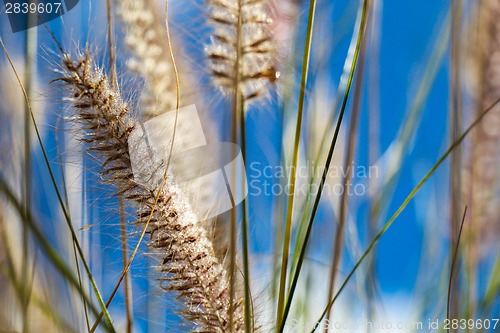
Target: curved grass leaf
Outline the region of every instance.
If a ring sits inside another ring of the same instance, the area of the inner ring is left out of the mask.
[[[476,125],[479,124],[486,114],[490,111],[500,102],[500,98],[499,98],[484,111],[480,115],[457,139],[446,151],[433,166],[424,176],[414,188],[396,211],[375,237],[348,275],[333,298],[324,310],[311,332],[315,332],[317,328],[325,316],[328,310],[334,303],[353,275],[380,239],[391,226],[397,218],[410,202],[419,190],[453,151],[460,145],[465,138]]]

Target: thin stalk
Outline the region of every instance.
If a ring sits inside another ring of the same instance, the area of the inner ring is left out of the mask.
[[[339,221],[335,237],[333,251],[333,260],[330,275],[328,297],[329,300],[333,295],[337,274],[341,261],[344,238],[344,233],[345,225],[348,213],[348,209],[349,195],[347,189],[351,181],[352,173],[349,169],[350,164],[354,157],[357,137],[358,133],[358,123],[361,106],[364,68],[365,63],[366,45],[366,40],[361,44],[359,66],[356,75],[356,86],[354,92],[352,109],[347,147],[347,155],[344,162],[345,174],[343,182],[344,190],[342,193],[340,201]],[[330,318],[331,308],[327,312],[327,318]],[[325,327],[325,332],[328,332],[328,327]]]
[[[352,64],[347,83],[346,88],[334,134],[331,142],[330,147],[321,179],[319,185],[317,195],[314,202],[306,233],[300,253],[296,269],[294,273],[283,316],[283,320],[280,324],[279,332],[283,332],[286,319],[289,313],[301,270],[305,257],[307,247],[316,213],[319,205],[323,188],[325,184],[331,162],[333,158],[334,151],[338,138],[339,132],[352,84],[354,74],[358,59],[359,52],[364,33],[366,19],[368,12],[368,8],[369,0],[365,0],[363,4],[362,13],[359,29],[359,33]]]
[[[307,228],[306,224],[310,215],[311,203],[311,198],[308,194],[303,207],[299,225],[297,229],[297,233],[295,245],[292,253],[294,254],[293,260],[290,266],[290,272],[294,272],[296,269],[298,261],[298,253],[300,253],[301,245],[300,240],[304,239]]]
[[[42,153],[47,168],[62,211],[67,225],[71,233],[72,238],[76,245],[78,252],[90,281],[94,293],[104,314],[106,321],[108,325],[107,329],[113,332],[115,332],[110,315],[106,308],[99,290],[90,270],[90,268],[84,256],[83,251],[79,243],[68,212],[65,206],[60,192],[46,152],[44,147],[38,127],[29,101],[29,97],[13,63],[5,46],[2,39],[0,37],[0,44],[7,58],[22,91],[25,101],[28,106],[31,118]]]
[[[310,207],[312,204],[313,191],[307,193],[305,202],[300,210],[303,211],[299,224],[293,255],[293,261],[289,271],[294,272],[299,258],[300,250],[302,245],[301,240],[303,240],[307,227],[307,223],[310,216]],[[354,56],[359,33],[355,31],[352,36],[347,56],[344,61],[343,71],[339,83],[336,96],[344,96],[349,75],[352,65],[352,61]],[[324,151],[327,155],[327,150],[326,142],[329,142],[328,137],[330,137],[329,132],[328,128],[324,133],[320,141],[320,147],[314,159],[314,167],[309,176],[308,184],[316,184],[318,180],[318,167],[320,164],[320,159]],[[332,111],[325,122],[329,124],[334,122],[336,114],[337,97],[336,97],[332,104]],[[362,14],[361,9],[357,15],[356,22],[360,22]],[[333,136],[334,128],[331,130]]]
[[[499,98],[479,115],[476,119],[457,139],[438,160],[433,166],[424,176],[408,195],[403,202],[374,238],[366,250],[354,266],[343,282],[335,295],[324,310],[320,317],[315,323],[315,325],[311,332],[312,333],[316,330],[325,316],[328,310],[335,302],[353,275],[380,239],[391,226],[397,218],[411,201],[420,189],[454,150],[459,146],[474,127],[478,125],[489,112],[500,102],[500,98]]]
[[[233,208],[231,212],[230,237],[230,250],[229,248],[230,256],[229,270],[230,288],[230,305],[231,309],[229,313],[230,317],[230,332],[233,333],[234,331],[234,309],[235,287],[235,281],[236,259],[236,249],[237,227],[237,213],[236,208],[233,203]],[[237,182],[233,182],[234,185]]]
[[[231,213],[230,229],[229,264],[229,276],[230,284],[229,288],[230,296],[230,309],[229,313],[230,323],[230,332],[233,333],[234,331],[234,309],[235,287],[236,254],[237,238],[237,221],[238,217],[237,210],[235,206],[234,202],[231,197],[232,208]],[[233,142],[237,142],[237,138],[236,115],[237,114],[233,113],[233,125],[232,134]],[[237,184],[237,171],[234,165],[232,168],[232,184],[235,185]],[[235,95],[240,95],[237,91]],[[234,101],[238,98],[234,97]]]
[[[295,69],[299,59],[294,58],[293,56],[292,61],[287,62],[284,72],[286,75],[282,76],[281,80],[285,89],[282,98],[276,97],[276,101],[280,112],[281,134],[281,140],[279,148],[280,160],[280,165],[282,166],[287,164],[287,160],[284,149],[283,149],[286,138],[284,134],[286,131],[286,126],[289,116],[287,111],[291,105],[292,97],[291,99],[296,73]],[[273,273],[272,275],[271,296],[273,300],[277,298],[279,275],[279,258],[278,254],[282,248],[281,237],[283,231],[283,227],[281,223],[274,223],[273,228],[274,234],[272,266]],[[274,221],[282,221],[285,210],[285,206],[284,193],[280,193],[277,197],[277,201],[274,212]],[[296,49],[296,45],[299,38],[299,29],[294,28],[293,37],[291,41],[290,49]],[[283,177],[279,177],[280,184],[284,189],[285,185]],[[271,316],[276,315],[276,313],[272,313]],[[276,310],[274,307],[273,312]]]
[[[112,4],[112,0],[106,0],[107,15],[108,31],[107,29],[108,34],[109,52],[110,74],[110,80],[113,88],[117,89],[118,87],[117,75],[116,62],[116,51],[114,39],[113,26],[113,14],[112,16],[113,9]]]
[[[335,97],[332,103],[332,112],[328,113],[328,117],[325,121],[326,124],[334,123],[337,117],[338,117],[337,108],[341,96],[343,97],[346,92],[349,75],[351,71],[353,59],[355,54],[356,47],[360,31],[358,30],[353,32],[349,46],[348,52],[346,57],[344,60],[343,68]],[[328,138],[333,134],[334,128],[330,132],[327,128],[324,132],[320,141],[320,146],[314,160],[314,164],[316,167],[313,171],[310,177],[309,183],[316,183],[319,177],[317,168],[320,164],[320,160],[322,156],[327,154],[330,141]],[[362,5],[360,5],[357,15],[355,27],[358,27],[362,16]],[[308,195],[308,200],[311,200],[310,195]]]
[[[240,63],[243,56],[243,24],[242,9],[244,1],[238,0],[238,6],[236,32],[236,59],[234,65],[234,92],[232,102],[232,143],[238,143],[238,126],[240,130],[243,158],[245,161],[246,151],[246,139],[244,138],[245,128],[244,101],[240,91],[240,87],[242,79],[242,75]],[[230,315],[230,332],[234,332],[234,304],[236,279],[235,275],[236,269],[236,252],[238,224],[238,212],[233,202],[233,209],[231,210],[230,243],[230,262],[229,266],[230,284],[230,304],[231,308]],[[251,332],[250,294],[249,289],[248,237],[247,222],[246,217],[247,213],[246,200],[244,200],[243,204],[242,229],[243,227],[242,240],[244,260],[245,306],[245,329],[247,333]],[[233,172],[232,180],[233,188],[237,189],[238,180],[236,167],[233,165],[232,174]]]
[[[452,294],[452,290],[454,278],[454,274],[456,266],[457,257],[458,257],[459,246],[466,215],[467,211],[467,207],[465,207],[462,219],[460,226],[459,232],[457,237],[457,241],[453,250],[453,255],[451,263],[450,275],[449,280],[448,286],[447,301],[447,312],[446,310],[447,315],[446,319],[450,319],[450,303]]]
[[[118,200],[119,200],[120,218],[120,229],[122,260],[123,267],[125,268],[127,263],[128,255],[127,247],[128,241],[126,226],[125,210],[124,201],[121,195]],[[130,274],[126,273],[124,280],[125,308],[126,312],[126,333],[132,333],[133,321],[132,300],[130,278]]]
[[[73,254],[75,261],[77,276],[80,287],[83,291],[82,278],[81,279],[80,265],[78,259],[78,255],[76,245],[74,241],[74,239],[72,242]],[[85,322],[88,332],[90,329],[90,323],[87,306],[88,308],[87,300],[82,296],[81,296],[83,304]]]
[[[312,41],[314,26],[314,22],[316,6],[316,0],[310,0],[309,7],[308,21],[307,25],[302,66],[302,70],[298,106],[292,161],[287,204],[287,210],[285,224],[285,232],[283,246],[280,280],[277,311],[276,326],[277,332],[279,332],[281,325],[287,319],[283,312],[285,303],[285,293],[287,278],[287,272],[292,229],[293,213],[295,194],[296,174],[296,170],[298,162],[300,141],[302,125],[302,117],[304,106],[308,75]]]
[[[30,110],[29,106],[25,101],[24,106],[24,151],[23,166],[24,180],[23,187],[23,199],[26,211],[30,209],[31,205],[32,187],[32,170],[31,147],[31,127]],[[36,51],[37,39],[37,34],[36,29],[29,29],[26,31],[25,54],[25,80],[24,84],[28,97],[32,98],[32,85],[34,72],[34,56]],[[22,258],[21,286],[27,289],[29,274],[28,275],[29,258],[29,239],[27,227],[23,224],[22,231]],[[22,326],[25,333],[30,331],[29,325],[28,310],[30,299],[30,293],[26,289],[21,300],[22,314],[23,321]],[[27,18],[30,22],[36,19],[35,15],[29,14]]]
[[[248,200],[246,197],[242,203],[242,243],[244,284],[245,292],[245,333],[251,333],[254,326],[254,318],[251,303],[250,276],[249,249],[248,220]],[[243,161],[246,161],[246,134],[244,104],[241,100],[239,123],[240,123],[240,138]],[[242,178],[242,186],[246,186],[246,180]]]

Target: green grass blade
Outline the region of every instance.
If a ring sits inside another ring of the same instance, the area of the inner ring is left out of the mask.
[[[311,191],[306,194],[306,199],[301,209],[303,213],[300,220],[297,233],[297,237],[293,252],[294,257],[290,268],[290,272],[294,272],[296,268],[299,257],[300,250],[305,234],[310,215],[310,208],[312,204],[313,192]],[[344,96],[346,91],[349,75],[350,74],[357,43],[360,31],[358,30],[353,33],[350,43],[347,56],[344,61],[343,71],[339,83],[337,91],[337,96]],[[328,154],[327,145],[329,142],[328,138],[333,134],[334,129],[331,131],[326,130],[320,141],[320,146],[314,159],[314,169],[308,180],[309,184],[316,184],[318,175],[319,166],[321,165],[320,160],[322,156]],[[337,114],[336,112],[331,112],[325,123],[333,123]],[[333,102],[333,111],[337,110],[337,97]],[[356,22],[360,22],[362,13],[360,10]]]
[[[391,226],[396,219],[411,201],[416,194],[420,189],[447,158],[462,142],[465,138],[476,125],[479,124],[486,114],[490,111],[500,102],[500,98],[499,98],[483,112],[479,116],[457,139],[446,151],[433,166],[424,176],[406,198],[396,211],[386,223],[373,240],[348,275],[333,298],[329,303],[318,320],[315,322],[315,326],[310,333],[315,332],[315,331],[325,316],[328,310],[334,303],[358,268],[380,239]]]
[[[254,326],[254,319],[251,301],[252,299],[250,285],[250,274],[249,251],[248,217],[248,198],[245,198],[242,203],[242,241],[243,263],[244,286],[245,292],[245,328],[247,333],[251,333]],[[239,120],[240,124],[241,146],[243,161],[246,161],[246,138],[245,117],[245,113],[241,112]],[[244,105],[241,105],[240,109],[244,111]]]
[[[454,250],[451,265],[449,280],[448,286],[447,303],[447,312],[446,310],[447,315],[446,319],[450,319],[450,302],[452,294],[452,290],[454,274],[456,265],[456,262],[458,257],[459,247],[463,229],[464,224],[467,211],[467,207],[465,207],[465,208],[459,230],[458,236]]]
[[[287,203],[287,210],[285,224],[285,233],[283,247],[281,269],[279,287],[277,312],[276,317],[277,331],[280,331],[281,323],[286,320],[283,311],[285,303],[285,293],[287,278],[287,273],[292,227],[292,223],[296,177],[302,124],[302,117],[304,106],[308,75],[314,24],[316,5],[316,0],[310,0],[308,19],[304,49],[301,78],[299,99],[295,134],[289,187],[289,191]]]
[[[231,135],[233,143],[238,143],[238,128],[241,127],[239,123],[244,121],[244,104],[243,98],[240,92],[240,85],[242,81],[242,72],[240,66],[241,59],[243,58],[243,0],[236,1],[237,9],[236,13],[237,21],[235,34],[236,40],[234,45],[236,49],[234,67],[234,79],[233,83],[234,89],[231,108],[232,114],[232,124]],[[230,283],[229,290],[230,306],[233,308],[235,296],[235,286],[236,280],[235,276],[236,266],[236,259],[237,233],[238,227],[237,223],[238,217],[238,211],[234,206],[231,212],[230,230],[229,267],[229,277]],[[234,308],[229,312],[230,332],[234,333]],[[231,181],[234,186],[238,185],[238,179],[236,170],[234,166],[232,171],[233,175]],[[250,329],[247,314],[245,312],[245,329],[248,333]],[[245,311],[246,312],[250,309],[246,308]],[[247,300],[245,300],[245,305],[247,304]],[[245,297],[247,292],[245,289]],[[239,120],[242,116],[243,119]]]
[[[300,273],[305,257],[306,251],[314,220],[320,201],[322,192],[328,173],[329,168],[333,157],[333,153],[336,145],[343,117],[346,107],[353,80],[355,70],[358,58],[360,48],[364,33],[364,29],[367,17],[369,0],[365,0],[363,3],[362,14],[359,28],[360,32],[359,33],[352,65],[349,76],[345,94],[344,94],[339,116],[326,161],[325,166],[314,203],[307,227],[306,233],[304,238],[299,257],[296,270],[294,274],[287,300],[285,310],[283,314],[283,321],[279,323],[279,332],[284,332],[285,322],[290,310],[293,297],[298,281]]]

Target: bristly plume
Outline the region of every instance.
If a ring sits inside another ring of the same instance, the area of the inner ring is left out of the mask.
[[[214,29],[210,44],[206,46],[205,51],[209,59],[210,69],[213,80],[213,84],[227,94],[234,95],[236,90],[240,93],[244,101],[248,101],[266,95],[268,91],[268,84],[275,82],[279,75],[275,66],[275,46],[270,29],[271,20],[267,13],[263,0],[207,0],[210,10],[210,21]]]
[[[500,198],[500,175],[497,170],[500,162],[500,109],[497,105],[474,131],[471,143],[470,160],[464,174],[464,184],[463,189],[466,202],[463,204],[471,207],[471,221],[474,225],[471,237],[476,244],[473,252],[479,257],[489,250],[485,245],[494,240],[492,236],[497,235],[500,230],[500,209],[498,205],[498,198]],[[472,77],[475,103],[477,108],[474,118],[500,97],[500,2],[496,0],[484,0],[479,6],[477,25],[478,38],[473,46],[473,52],[475,56],[473,63],[474,72]]]
[[[86,131],[84,141],[90,145],[90,149],[103,159],[101,174],[104,180],[116,188],[117,194],[127,199],[138,208],[138,220],[140,225],[147,226],[151,239],[149,245],[161,257],[160,268],[164,275],[159,279],[166,283],[165,289],[177,292],[185,307],[181,314],[188,322],[193,323],[193,332],[229,332],[231,312],[236,333],[243,332],[243,307],[240,301],[230,304],[227,273],[220,261],[214,254],[213,244],[205,228],[198,221],[189,204],[177,186],[168,177],[163,186],[148,189],[136,182],[132,170],[128,140],[131,134],[138,125],[135,119],[130,116],[128,104],[122,98],[120,92],[112,88],[105,74],[92,63],[88,56],[82,56],[75,60],[64,54],[62,76],[58,81],[63,81],[69,92],[68,96],[75,113],[73,120],[81,123]]]

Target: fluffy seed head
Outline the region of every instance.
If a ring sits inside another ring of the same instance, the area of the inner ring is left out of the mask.
[[[210,21],[214,29],[211,41],[205,48],[209,63],[214,85],[227,94],[234,94],[236,88],[246,101],[262,96],[266,94],[269,83],[274,83],[279,76],[275,66],[275,44],[269,29],[271,20],[266,12],[263,0],[207,0],[210,7]]]

